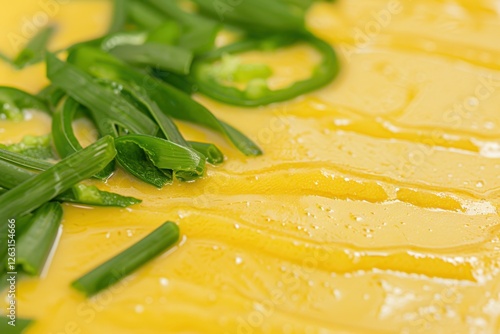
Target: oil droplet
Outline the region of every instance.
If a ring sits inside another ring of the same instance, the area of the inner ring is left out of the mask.
[[[240,227],[240,225],[236,223],[235,225],[234,223],[234,228],[238,230]]]
[[[169,282],[170,281],[166,278],[162,278],[164,277],[160,278],[160,280],[159,280],[161,285],[165,287],[168,286]]]
[[[241,257],[237,256],[235,259],[235,263],[238,265],[241,265],[239,264],[243,263],[243,259]]]

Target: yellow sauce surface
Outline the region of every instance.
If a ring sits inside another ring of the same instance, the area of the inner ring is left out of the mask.
[[[42,278],[24,279],[18,283],[19,316],[37,319],[27,334],[64,333],[101,334],[224,333],[500,333],[500,58],[500,1],[492,0],[338,0],[333,3],[317,3],[310,11],[307,24],[313,32],[336,47],[343,68],[339,77],[328,87],[286,103],[253,109],[226,106],[199,95],[195,97],[219,117],[242,130],[260,145],[266,154],[257,158],[246,158],[214,133],[183,123],[179,125],[186,138],[216,143],[228,157],[220,167],[209,167],[206,178],[192,183],[176,183],[158,190],[118,171],[106,184],[95,182],[100,188],[144,199],[143,203],[128,209],[92,208],[64,204],[63,232],[50,266]],[[167,219],[179,223],[183,239],[175,249],[157,258],[120,283],[89,300],[71,288],[70,282],[145,236]],[[50,19],[61,24],[53,50],[104,32],[110,12],[109,3],[100,1],[77,1],[63,4]],[[9,32],[20,33],[20,22],[42,10],[39,1],[3,1],[0,43],[5,54],[16,53],[5,37]],[[0,142],[14,142],[29,134],[50,133],[50,119],[35,112],[27,123],[0,122]],[[0,82],[36,92],[46,83],[41,65],[17,73],[0,62]],[[307,50],[299,46],[279,55],[278,72],[301,76]],[[256,62],[260,58],[252,53],[248,58]]]

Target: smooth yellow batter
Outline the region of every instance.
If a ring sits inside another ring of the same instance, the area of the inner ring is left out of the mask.
[[[206,178],[192,183],[178,182],[159,191],[119,171],[105,184],[95,182],[100,188],[142,198],[145,202],[129,209],[90,208],[64,204],[63,233],[48,271],[42,278],[25,279],[18,284],[19,316],[37,319],[27,334],[64,333],[98,334],[223,333],[500,333],[500,182],[500,0],[338,0],[333,3],[317,3],[308,14],[309,29],[335,46],[342,63],[342,75],[328,87],[289,102],[256,109],[230,107],[199,96],[195,97],[222,119],[238,127],[264,149],[263,157],[246,158],[217,135],[187,124],[178,124],[187,138],[217,143],[227,156],[226,164],[209,168]],[[183,241],[172,251],[156,259],[114,287],[89,300],[69,287],[71,281],[135,242],[166,220],[175,220],[180,226]],[[53,50],[104,32],[110,12],[108,1],[75,1],[64,4],[49,18],[60,26]],[[0,49],[9,54],[16,53],[6,36],[11,32],[21,33],[23,19],[43,10],[40,1],[3,1]],[[28,123],[0,122],[0,142],[15,142],[27,134],[49,133],[51,120],[36,112]],[[45,84],[42,65],[16,72],[0,62],[0,83],[36,91]],[[305,48],[297,47],[280,53],[275,72],[301,76],[304,63],[316,61]],[[248,59],[260,60],[252,53]]]

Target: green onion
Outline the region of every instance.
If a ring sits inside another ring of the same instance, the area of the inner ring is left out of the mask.
[[[221,25],[213,20],[203,17],[195,13],[189,13],[182,10],[176,1],[152,0],[146,0],[145,2],[156,8],[171,18],[177,21],[184,28],[179,39],[178,45],[192,51],[196,54],[208,51],[214,47],[216,36],[220,29]]]
[[[202,176],[205,170],[205,157],[192,149],[174,143],[166,140],[155,137],[142,135],[128,135],[116,139],[115,142],[118,153],[117,160],[123,168],[133,175],[148,183],[160,188],[166,183],[171,181],[170,174],[165,175],[163,170],[171,170],[179,179],[186,180],[186,175],[190,175],[189,180]]]
[[[60,157],[64,158],[82,149],[82,147],[78,141],[74,133],[72,123],[76,113],[77,113],[82,106],[72,98],[68,97],[62,105],[54,111],[52,122],[52,136],[55,147]],[[96,178],[102,180],[107,180],[116,168],[113,160],[108,166],[94,176]]]
[[[215,165],[221,164],[224,160],[224,156],[222,152],[213,144],[204,143],[198,142],[194,142],[190,141],[189,143],[192,148],[207,158],[207,161],[212,164]]]
[[[134,70],[115,61],[105,54],[96,49],[86,47],[82,47],[72,51],[67,60],[79,67],[89,71],[94,75],[102,79],[110,80],[118,82],[126,82],[132,85],[142,85],[147,84],[147,93],[151,100],[156,102],[162,111],[171,117],[207,127],[223,134],[243,153],[250,156],[262,155],[262,152],[259,147],[243,134],[231,126],[217,119],[207,108],[193,100],[190,96],[172,86]]]
[[[297,32],[305,32],[305,22],[304,11],[299,11],[295,8],[284,2],[279,0],[263,0],[239,1],[233,5],[224,1],[204,0],[192,0],[199,5],[202,11],[210,14],[216,19],[234,24],[242,27],[247,31],[263,33],[278,32],[290,33]]]
[[[106,126],[110,130],[114,124],[118,125],[134,133],[150,134],[154,135],[158,130],[158,128],[151,119],[144,115],[132,105],[118,95],[100,85],[88,74],[72,65],[62,62],[53,55],[49,53],[47,56],[47,75],[53,84],[65,90],[67,94],[80,103],[88,108],[92,113],[108,119],[112,124],[101,125],[100,122],[96,123],[98,127]]]
[[[49,42],[55,31],[55,28],[52,26],[47,26],[39,31],[28,43],[22,51],[17,55],[13,61],[13,65],[20,69],[39,61],[43,59],[46,50]]]
[[[165,16],[149,6],[142,1],[130,1],[128,7],[128,15],[132,21],[141,27],[150,30],[156,29],[157,28],[164,24],[166,19]]]
[[[20,236],[17,242],[17,264],[21,266],[24,272],[30,275],[40,275],[56,238],[61,221],[63,213],[61,205],[55,202],[50,202],[45,204],[35,211],[32,220],[33,220],[27,231]]]
[[[140,45],[147,41],[148,33],[144,31],[126,31],[124,32],[119,32],[108,35],[104,37],[98,43],[92,47],[99,47],[106,52],[118,46],[123,45]]]
[[[43,171],[53,166],[53,164],[49,162],[39,159],[24,155],[14,152],[6,150],[0,149],[0,160],[2,160],[15,165],[19,167],[33,170],[38,171]]]
[[[20,334],[24,333],[27,328],[35,321],[33,320],[16,317],[15,322],[15,326],[9,325],[9,322],[13,320],[6,316],[0,316],[0,333],[7,334]],[[5,282],[5,277],[2,277],[2,282]]]
[[[175,244],[179,238],[179,228],[174,222],[166,222],[147,236],[135,244],[119,254],[78,279],[72,282],[73,287],[89,296],[93,295],[122,279]]]
[[[125,25],[127,18],[127,14],[128,0],[114,0],[113,11],[113,13],[110,26],[108,29],[108,33],[113,33],[121,30]]]
[[[51,159],[55,158],[52,149],[50,141],[50,135],[43,135],[41,136],[25,136],[21,142],[8,145],[0,144],[0,148],[5,150],[21,154],[32,158],[39,159]]]
[[[6,225],[9,218],[16,218],[37,209],[41,205],[67,190],[77,183],[90,177],[104,168],[116,155],[113,138],[109,137],[105,137],[86,148],[64,159],[50,168],[18,185],[6,193],[0,196],[0,227]]]
[[[2,150],[0,150],[0,187],[11,189],[37,175],[37,174],[29,170],[43,171],[53,166],[51,163],[31,158],[18,154]],[[93,186],[89,186],[81,184],[77,184],[70,189],[62,193],[56,197],[57,201],[77,203],[81,204],[98,206],[127,207],[141,202],[141,200],[132,197],[128,197],[108,192],[102,191]]]
[[[110,53],[126,62],[137,65],[144,65],[158,68],[180,74],[188,74],[189,72],[193,57],[191,52],[183,48],[157,43],[146,43],[142,45],[120,45],[110,50]]]
[[[182,28],[177,22],[173,21],[166,21],[159,26],[155,29],[150,32],[147,39],[147,42],[153,42],[165,44],[170,45],[176,45],[179,41],[179,39],[182,34]]]
[[[6,118],[12,120],[20,121],[24,119],[23,113],[30,110],[42,111],[50,114],[50,111],[47,105],[40,99],[30,94],[15,88],[11,87],[0,86],[0,118]]]

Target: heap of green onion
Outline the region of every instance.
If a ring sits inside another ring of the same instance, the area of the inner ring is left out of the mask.
[[[0,146],[0,244],[6,245],[8,219],[16,219],[17,223],[18,270],[30,275],[40,275],[55,239],[62,219],[62,201],[90,205],[125,207],[141,202],[137,199],[103,191],[81,182],[89,178],[106,180],[114,173],[117,164],[133,176],[158,188],[177,180],[192,181],[204,175],[207,164],[220,164],[225,160],[222,153],[214,144],[189,141],[185,139],[173,120],[180,120],[205,127],[222,135],[246,156],[257,156],[263,154],[258,146],[238,130],[214,116],[208,109],[191,98],[191,94],[198,92],[227,103],[243,106],[257,106],[288,100],[328,84],[338,73],[338,62],[334,51],[328,44],[312,35],[305,27],[305,12],[314,0],[257,0],[215,4],[212,0],[187,0],[195,10],[188,11],[178,0],[116,0],[114,15],[108,34],[99,38],[68,47],[66,62],[55,54],[46,52],[46,48],[56,29],[51,26],[41,30],[14,59],[0,58],[20,69],[45,59],[50,85],[35,96],[11,87],[0,87],[0,117],[15,121],[22,120],[26,110],[43,111],[52,117],[51,136],[27,137],[20,143]],[[306,42],[320,52],[323,59],[309,79],[297,82],[286,88],[274,91],[268,88],[266,80],[273,72],[264,64],[241,65],[236,61],[221,69],[222,64],[239,53],[251,50],[272,50],[298,42]],[[176,224],[168,222],[138,243],[74,282],[72,286],[91,296],[120,279],[177,242],[180,233]],[[96,128],[101,139],[83,149],[71,126],[79,117],[89,118]],[[241,38],[233,44],[216,49],[215,39],[220,29],[231,29]],[[1,272],[7,273],[6,249],[0,249]],[[226,84],[231,80],[248,84],[244,90]]]

